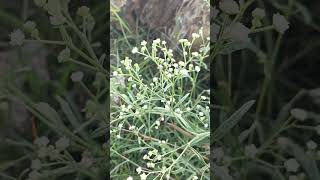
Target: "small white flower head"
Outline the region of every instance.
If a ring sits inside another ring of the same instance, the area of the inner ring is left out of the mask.
[[[182,113],[181,112],[180,108],[178,108],[174,111],[178,114]]]
[[[284,166],[288,172],[297,172],[297,170],[298,170],[300,166],[296,159],[291,158],[291,159],[288,160],[284,162]]]
[[[255,18],[259,18],[260,19],[264,18],[266,14],[264,9],[258,8],[256,8],[256,9],[252,11],[252,16]]]
[[[138,53],[138,48],[136,47],[134,47],[131,52],[134,54]]]
[[[50,141],[49,140],[46,136],[43,136],[38,138],[34,141],[34,145],[35,144],[41,147],[44,147],[48,145]]]
[[[306,145],[308,150],[316,150],[317,148],[317,144],[313,141],[311,140],[307,142]]]
[[[193,175],[192,180],[198,180],[198,176],[194,176]]]
[[[181,61],[179,61],[178,64],[179,66],[184,67],[185,66],[185,62]]]
[[[137,167],[139,168],[136,168],[136,171],[139,175],[142,171],[142,168],[141,167]]]
[[[77,72],[73,72],[70,77],[73,82],[78,82],[82,81],[82,80],[84,76],[83,72],[79,71],[75,71]]]
[[[205,125],[204,123],[204,127],[207,128],[210,126],[206,123]]]
[[[146,46],[147,44],[147,43],[144,39],[141,43],[142,46]]]
[[[252,144],[245,147],[245,155],[249,157],[254,158],[258,152],[258,150],[254,144]]]
[[[284,16],[283,16],[278,13],[276,14],[274,14],[273,17],[273,25],[278,32],[283,34],[283,33],[289,29],[289,23]]]
[[[199,112],[199,116],[204,116],[204,113],[203,112]]]
[[[147,167],[150,168],[154,168],[155,166],[155,164],[151,162],[149,162],[148,164],[147,162]]]
[[[70,57],[70,49],[68,48],[66,48],[60,52],[58,56],[58,62],[61,63],[68,60]]]
[[[113,74],[113,76],[117,76],[118,75],[118,71],[114,71]]]
[[[153,82],[158,82],[158,78],[156,77],[154,77],[153,80]]]
[[[82,7],[78,8],[77,13],[77,15],[82,17],[86,17],[90,15],[90,8],[89,8],[86,6],[80,6]]]
[[[161,40],[158,38],[154,40],[153,41],[153,46],[160,44]]]
[[[305,110],[297,108],[293,109],[290,111],[290,113],[291,115],[298,120],[303,121],[307,119],[308,118],[308,114]]]
[[[143,160],[149,159],[149,157],[146,153],[143,157]]]
[[[31,163],[31,169],[35,170],[39,170],[41,167],[41,161],[38,159],[34,159],[36,160],[32,160]]]
[[[162,45],[166,45],[167,44],[166,41],[162,41],[161,43]]]
[[[122,137],[120,136],[122,135],[118,134],[115,136],[119,139]]]
[[[246,42],[250,41],[250,40],[248,36],[250,32],[250,29],[249,29],[241,23],[237,22],[237,23],[232,24],[226,28],[225,33],[226,37],[232,39],[234,41]]]
[[[236,1],[232,0],[221,0],[219,4],[220,9],[224,12],[228,14],[235,14],[239,13],[240,9],[239,6]]]
[[[200,38],[200,35],[197,33],[192,33],[192,38],[195,39]]]
[[[195,70],[196,72],[200,72],[200,70],[201,70],[199,66],[195,66]]]
[[[130,176],[126,179],[128,180],[132,180],[134,179]]]
[[[140,175],[140,179],[142,180],[146,180],[148,175],[144,173]]]
[[[161,155],[157,155],[156,158],[156,160],[160,161],[162,158],[162,156]],[[164,144],[167,142],[163,140],[162,139],[161,143]]]
[[[16,30],[10,34],[10,45],[17,46],[15,45],[20,46],[22,45],[24,40],[25,40],[25,34],[19,29],[17,30]]]
[[[159,126],[160,125],[160,121],[158,119],[155,123],[157,123],[155,124]]]
[[[197,57],[199,56],[199,53],[197,52],[192,52],[192,54],[191,52],[192,56]]]
[[[70,140],[68,138],[64,137],[60,138],[57,142],[56,140],[55,145],[57,149],[61,149],[62,150],[67,148],[70,144]]]

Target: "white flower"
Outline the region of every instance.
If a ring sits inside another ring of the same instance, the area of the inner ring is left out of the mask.
[[[142,46],[146,46],[147,44],[147,43],[144,39],[141,43]]]
[[[25,36],[23,32],[19,29],[17,30],[16,30],[10,34],[10,38],[11,38],[10,44],[14,46],[17,45],[19,46],[22,45],[25,38]]]
[[[60,52],[57,59],[58,59],[58,62],[61,63],[69,59],[70,57],[70,49],[68,48],[66,48]]]
[[[191,53],[193,57],[194,55],[195,57],[199,56],[199,53],[197,52],[193,52]]]
[[[70,77],[73,82],[78,82],[82,81],[84,75],[83,72],[79,71],[75,71],[77,72],[73,72]]]
[[[197,176],[193,176],[192,179],[193,180],[198,180],[198,177]]]
[[[137,167],[139,168],[136,168],[137,173],[140,174],[142,172],[142,168],[141,167]]]
[[[39,146],[47,146],[49,143],[49,139],[45,136],[41,136],[43,137],[38,138],[34,141],[34,145],[35,144]]]
[[[249,157],[254,158],[257,153],[258,153],[258,151],[255,145],[253,144],[246,146],[245,149],[245,155]]]
[[[126,179],[128,180],[132,180],[134,179],[130,176]]]
[[[289,22],[285,19],[286,18],[278,13],[276,14],[274,14],[273,17],[273,25],[278,32],[283,34],[289,27]]]
[[[140,175],[141,180],[147,180],[148,175],[147,175],[144,173]]]
[[[147,175],[144,173],[140,175],[141,180],[146,180],[148,175]]]
[[[117,70],[116,72],[115,70],[113,73],[113,76],[117,76],[118,74]]]
[[[162,41],[161,43],[162,45],[166,45],[166,41]]]
[[[200,35],[196,33],[192,33],[192,38],[196,39],[200,37]]]
[[[317,148],[317,144],[313,141],[311,140],[306,143],[308,150],[315,150]]]
[[[248,42],[250,40],[248,36],[250,32],[250,29],[249,29],[241,23],[237,22],[237,23],[232,24],[226,28],[225,33],[226,37],[232,39],[234,41]]]
[[[228,14],[235,14],[239,13],[239,6],[236,1],[232,0],[222,0],[221,2],[220,0],[219,6],[222,11]]]
[[[299,164],[296,160],[297,159],[290,158],[292,159],[288,159],[290,160],[285,161],[284,165],[287,171],[290,172],[297,172],[298,169],[300,165]]]
[[[158,80],[157,76],[156,78],[155,76],[153,79],[153,82],[157,82]]]
[[[155,166],[155,164],[151,162],[149,162],[148,164],[147,162],[147,167],[150,168],[154,168]]]
[[[133,55],[134,54],[138,53],[138,48],[136,47],[135,46],[132,50]]]
[[[201,70],[199,66],[195,66],[195,70],[196,72],[200,72],[200,70]]]
[[[203,112],[199,112],[199,116],[204,116],[204,113]]]
[[[307,119],[308,118],[308,114],[305,110],[297,108],[293,109],[290,111],[290,113],[294,118],[295,118],[301,121],[303,121]]]
[[[256,9],[252,11],[252,13],[253,17],[261,19],[265,17],[266,14],[264,9],[258,8],[256,8]]]
[[[153,45],[156,45],[160,43],[162,41],[158,38],[154,40],[153,41]]]

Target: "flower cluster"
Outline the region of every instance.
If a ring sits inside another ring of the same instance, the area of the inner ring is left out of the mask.
[[[202,29],[197,33],[193,33],[191,41],[184,39],[179,40],[180,48],[175,53],[173,49],[168,48],[166,41],[159,39],[153,40],[150,44],[146,41],[142,41],[139,47],[132,47],[132,58],[126,57],[120,61],[120,66],[113,69],[111,82],[115,82],[111,86],[118,87],[111,90],[111,95],[120,99],[118,102],[113,102],[112,106],[111,127],[111,138],[113,142],[111,149],[117,149],[117,144],[122,144],[129,141],[138,141],[138,143],[133,145],[130,149],[146,149],[148,152],[131,151],[127,157],[132,157],[141,156],[141,161],[135,161],[139,166],[136,170],[141,180],[152,178],[183,176],[175,165],[180,164],[179,160],[184,157],[183,153],[192,155],[194,152],[191,147],[186,146],[185,141],[189,141],[199,133],[209,132],[209,109],[210,99],[208,90],[198,90],[197,86],[199,82],[198,78],[201,77],[203,72],[207,71],[205,60],[209,51],[209,42],[210,38],[203,37]],[[203,41],[203,45],[196,51],[193,46],[194,41]],[[207,149],[200,145],[198,152],[204,153]],[[122,154],[123,150],[119,149],[114,156],[121,161],[116,154]],[[195,172],[190,174],[195,180],[199,174]],[[208,166],[202,172],[209,176]],[[123,78],[125,85],[120,87],[119,83]],[[135,174],[133,173],[127,179],[134,178]],[[157,69],[156,72],[149,70],[149,68]],[[143,59],[143,61],[135,61],[136,58]],[[201,165],[201,167],[207,166],[207,162]],[[175,137],[170,136],[170,133],[174,133]],[[178,151],[185,149],[182,153]]]

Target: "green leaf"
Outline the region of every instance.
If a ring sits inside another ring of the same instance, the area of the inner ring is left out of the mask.
[[[42,102],[35,104],[35,107],[45,118],[54,123],[57,122],[62,122],[60,117],[58,113],[48,104],[43,102]]]
[[[210,132],[206,132],[196,135],[196,137],[195,137],[190,141],[191,145],[191,146],[196,144],[202,141],[207,138],[209,138],[210,134]]]
[[[216,129],[211,137],[212,138],[212,142],[215,142],[222,138],[225,134],[229,132],[236,124],[238,124],[241,119],[244,115],[251,107],[255,102],[256,101],[252,100],[246,103],[238,110],[233,114],[225,121]]]

